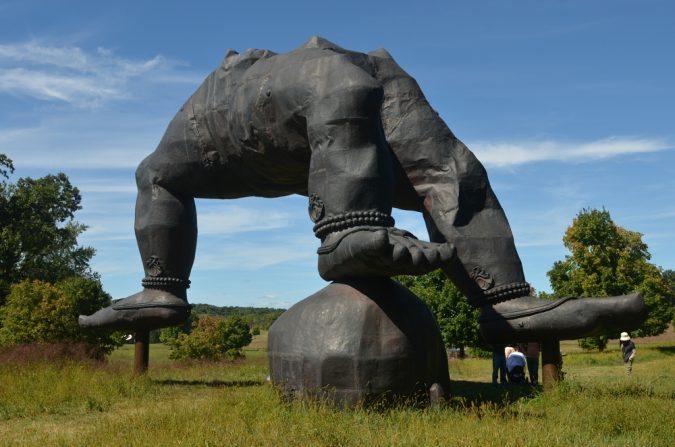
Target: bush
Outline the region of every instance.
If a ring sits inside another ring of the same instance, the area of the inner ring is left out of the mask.
[[[26,280],[11,286],[5,305],[0,308],[0,345],[4,347],[23,344],[63,342],[70,343],[85,343],[94,353],[107,354],[124,342],[121,333],[111,334],[94,331],[82,331],[78,324],[79,314],[89,314],[110,304],[110,296],[104,292],[99,281],[82,277],[73,277],[53,284],[41,281],[32,281]]]
[[[240,349],[250,343],[252,339],[248,325],[242,318],[237,317],[221,318],[209,316],[203,316],[194,323],[192,331],[188,334],[177,330],[163,332],[161,337],[163,342],[171,347],[170,359],[194,359],[217,360],[225,358],[233,358],[244,357]]]
[[[490,350],[485,349],[481,347],[472,347],[468,348],[469,356],[475,358],[488,359],[492,358],[492,351]]]
[[[582,349],[587,351],[596,350],[602,353],[606,348],[609,340],[606,336],[600,335],[602,336],[582,338],[578,340],[578,344]]]

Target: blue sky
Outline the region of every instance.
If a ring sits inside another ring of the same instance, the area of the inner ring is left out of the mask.
[[[668,1],[415,1],[155,2],[139,0],[117,2],[0,0],[0,151],[14,160],[18,176],[35,176],[64,171],[83,194],[83,207],[76,219],[90,227],[80,242],[98,249],[91,266],[101,273],[105,289],[118,298],[139,291],[142,270],[133,235],[134,173],[137,163],[154,149],[173,114],[224,56],[228,49],[264,48],[283,53],[301,45],[312,35],[320,35],[346,48],[365,52],[384,46],[419,83],[433,107],[486,166],[494,188],[510,220],[528,280],[539,290],[550,290],[546,272],[567,253],[560,239],[576,214],[584,207],[607,208],[618,225],[643,233],[656,265],[675,269],[675,121],[675,3]],[[289,306],[326,285],[316,272],[315,240],[302,196],[270,200],[255,198],[232,201],[197,201],[200,237],[189,300],[220,305]],[[426,239],[422,220],[414,213],[396,213],[397,225]]]

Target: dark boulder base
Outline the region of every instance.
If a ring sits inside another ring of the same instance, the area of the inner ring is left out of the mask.
[[[269,333],[269,360],[271,381],[288,398],[315,399],[347,407],[411,398],[422,405],[446,397],[449,381],[447,358],[437,323],[426,305],[404,287],[389,279],[360,279],[335,282],[290,308],[271,327]]]

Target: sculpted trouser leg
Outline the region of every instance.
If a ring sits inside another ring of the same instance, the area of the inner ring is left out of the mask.
[[[319,273],[326,280],[351,277],[391,276],[397,274],[420,274],[436,269],[454,257],[454,249],[448,244],[431,244],[419,241],[409,233],[393,228],[393,220],[390,216],[393,198],[393,161],[382,132],[379,116],[382,93],[380,84],[363,70],[350,63],[341,56],[327,59],[321,67],[326,71],[315,88],[318,93],[307,115],[307,134],[312,153],[308,183],[310,203],[310,215],[316,224],[314,228],[316,235],[323,241],[319,252]]]
[[[428,103],[416,81],[403,71],[387,53],[375,52],[372,57],[376,71],[376,77],[383,83],[385,96],[382,111],[382,121],[386,138],[406,176],[397,183],[400,198],[408,201],[401,204],[402,208],[415,209],[423,212],[431,240],[437,242],[448,241],[455,245],[462,266],[463,274],[455,273],[453,278],[470,299],[495,286],[515,285],[519,287],[518,292],[527,294],[529,290],[515,246],[512,233],[504,212],[491,188],[484,168],[469,149],[455,136]],[[410,187],[414,188],[414,199],[404,192]],[[464,277],[471,277],[472,281],[466,281]]]
[[[135,229],[138,246],[145,273],[142,283],[144,290],[119,301],[89,317],[80,317],[80,326],[116,329],[147,329],[177,324],[185,320],[191,311],[185,295],[195,254],[197,231],[194,192],[198,186],[194,181],[201,176],[195,175],[194,169],[199,169],[199,153],[182,110],[173,120],[155,152],[145,159],[138,168],[136,174],[138,193],[136,206]]]
[[[136,206],[135,230],[140,256],[144,265],[145,277],[142,284],[147,288],[157,288],[170,290],[184,298],[195,253],[197,232],[196,211],[193,197],[173,192],[165,186],[154,163],[166,163],[165,156],[158,154],[147,158],[138,169],[137,180],[139,189]]]
[[[481,331],[488,342],[519,341],[553,339],[575,339],[601,332],[608,327],[634,327],[640,324],[647,310],[639,294],[603,299],[577,299],[541,300],[531,296],[506,216],[490,186],[485,169],[463,143],[456,138],[428,103],[416,82],[400,68],[385,51],[371,53],[376,78],[384,85],[384,99],[382,107],[382,123],[387,140],[400,164],[400,171],[406,173],[396,181],[399,207],[423,211],[431,242],[448,241],[456,247],[458,262],[446,264],[444,270],[475,306],[481,308]],[[406,193],[412,186],[416,194]]]

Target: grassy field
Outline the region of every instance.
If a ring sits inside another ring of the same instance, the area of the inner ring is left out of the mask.
[[[566,380],[551,392],[542,394],[520,387],[494,389],[490,383],[491,359],[450,360],[453,397],[446,407],[431,409],[395,408],[381,411],[361,409],[342,411],[323,405],[296,402],[284,403],[266,381],[267,362],[264,336],[255,338],[243,361],[216,363],[179,363],[169,360],[166,347],[152,344],[149,371],[145,377],[132,378],[133,346],[126,346],[115,352],[104,366],[71,363],[55,364],[0,364],[0,445],[79,446],[287,446],[495,446],[672,446],[675,442],[675,342],[667,340],[640,343],[632,377],[625,376],[617,345],[602,353],[581,353],[574,342],[563,342]]]

